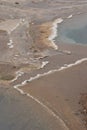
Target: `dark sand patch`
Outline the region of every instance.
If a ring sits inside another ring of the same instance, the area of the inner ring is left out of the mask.
[[[82,93],[81,96],[79,103],[82,107],[80,110],[80,111],[83,115],[83,119],[84,123],[86,126],[87,129],[87,93]]]
[[[15,73],[19,68],[19,66],[16,66],[9,63],[2,63],[1,61],[0,66],[0,80],[4,80],[2,81],[7,80],[8,81],[13,79],[15,77]]]

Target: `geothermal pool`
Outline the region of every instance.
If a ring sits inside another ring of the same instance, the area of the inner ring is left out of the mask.
[[[74,16],[70,19],[64,19],[66,20],[62,22],[58,27],[58,36],[56,37],[56,41],[63,43],[71,43],[78,44],[87,45],[87,15],[82,16],[84,15],[76,15],[78,16]]]

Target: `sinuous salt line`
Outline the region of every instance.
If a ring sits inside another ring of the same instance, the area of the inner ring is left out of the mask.
[[[20,24],[20,22],[16,24],[10,31],[13,32]]]
[[[23,86],[32,81],[41,77],[51,74],[55,72],[61,71],[72,67],[80,64],[85,61],[87,61],[87,58],[82,58],[84,59],[79,60],[74,63],[68,65],[66,64],[58,69],[51,70],[45,73],[41,74],[37,74],[36,76],[32,77],[31,77],[28,79],[23,81],[22,83],[18,84],[17,83],[17,87],[19,87]],[[16,80],[18,80],[16,79],[24,73],[20,74],[22,73],[20,73],[16,76],[17,77],[10,82],[12,82]],[[15,87],[15,86],[14,85],[14,87]]]
[[[59,120],[61,124],[64,128],[65,130],[69,130],[69,129],[63,120],[57,115],[48,107],[43,103],[41,102],[36,98],[28,93],[27,96],[31,98],[36,102],[41,105],[41,106],[47,110],[47,112],[48,112],[58,120]]]
[[[15,81],[25,73],[22,71],[17,71],[16,73],[16,77],[12,80],[9,82],[14,82]],[[45,67],[49,62],[50,61],[46,61],[42,62],[42,64],[40,68],[41,69]],[[25,81],[21,83],[23,84],[21,85],[25,85],[27,82],[27,81]],[[34,78],[32,77],[29,79],[32,80]],[[19,55],[14,55],[17,56]],[[16,60],[16,57],[15,58]],[[26,82],[26,83],[25,84],[25,82]]]
[[[43,62],[42,63],[42,64],[40,68],[44,68],[49,62],[50,61],[45,61]]]
[[[25,19],[20,19],[18,23],[11,29],[11,32],[15,30],[16,28],[20,26],[21,23],[22,25],[25,21]]]
[[[18,23],[11,29],[11,32],[15,30],[16,28],[20,26],[20,24],[24,24],[25,23],[25,19],[20,19]]]
[[[25,80],[20,84],[17,85],[18,87],[23,86],[32,81],[41,77],[45,76],[54,72],[58,71],[58,69],[53,69],[55,70],[51,70],[45,73],[41,74],[37,74],[36,76],[32,77],[28,78],[30,79]],[[14,79],[14,81],[17,80],[18,77]]]
[[[84,59],[81,59],[77,61],[74,63],[68,65],[66,64],[62,67],[59,69],[57,69],[51,70],[45,73],[41,74],[37,74],[36,76],[32,77],[29,79],[24,81],[20,84],[15,85],[14,88],[15,89],[21,93],[21,94],[26,95],[42,106],[44,108],[53,116],[57,119],[59,120],[63,127],[67,130],[69,130],[69,129],[63,120],[57,115],[48,107],[43,103],[33,96],[31,94],[27,93],[25,93],[22,89],[18,88],[27,84],[27,83],[39,78],[46,75],[56,72],[61,71],[65,69],[67,69],[80,64],[85,61],[87,61],[87,58],[82,58]]]
[[[30,94],[29,93],[25,93],[24,91],[17,87],[19,86],[17,85],[13,87],[23,95],[26,95],[33,100],[42,106],[45,110],[59,121],[61,125],[65,130],[69,130],[68,126],[67,126],[63,120],[57,115],[48,107],[43,103],[39,100]]]
[[[59,18],[54,21],[51,29],[52,31],[51,35],[48,37],[48,40],[50,40],[52,44],[52,48],[53,46],[55,50],[57,50],[58,48],[58,46],[54,43],[54,39],[57,35],[57,28],[58,24],[62,22],[64,20],[61,18]]]
[[[37,74],[36,76],[32,77],[30,77],[30,79],[24,81],[20,84],[19,85],[18,87],[26,85],[27,83],[39,78],[53,73],[56,72],[64,70],[72,67],[80,64],[85,61],[87,61],[87,58],[82,58],[84,59],[79,60],[74,63],[67,65],[67,64],[63,66],[58,69],[51,70],[45,73],[41,74]]]
[[[84,59],[79,60],[74,63],[68,65],[66,64],[58,69],[51,70],[42,74],[37,74],[36,76],[32,77],[31,76],[28,80],[24,80],[21,84],[17,85],[18,87],[26,85],[27,83],[39,78],[53,73],[56,72],[64,70],[72,67],[80,64],[85,61],[87,61],[87,58],[82,58]],[[17,75],[15,79],[12,79],[15,81],[17,79]],[[20,72],[18,75],[19,76],[21,76]]]
[[[74,66],[78,65],[84,62],[85,61],[87,61],[87,58],[82,58],[84,59],[79,60],[74,63],[68,65],[64,65],[66,66],[60,68],[59,71],[61,71],[65,69],[70,68]]]
[[[70,18],[68,19],[72,18],[73,15],[72,14],[70,15],[66,18]]]
[[[15,20],[10,19],[12,20],[7,20],[0,23],[0,29],[2,30],[6,30],[8,32],[9,36],[13,30],[14,31],[20,24],[20,19],[13,19]]]
[[[20,77],[25,73],[21,71],[17,71],[16,73],[16,77],[12,80],[9,82],[13,82],[17,80],[19,76]]]

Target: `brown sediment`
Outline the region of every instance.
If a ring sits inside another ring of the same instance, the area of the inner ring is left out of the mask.
[[[32,48],[36,48],[37,50],[35,51],[37,51],[39,50],[37,49],[42,50],[49,48],[53,48],[54,50],[54,47],[49,39],[48,39],[52,32],[52,29],[51,29],[53,25],[52,26],[53,22],[46,22],[39,25],[35,24],[37,23],[32,22],[31,24],[30,22],[30,27],[29,31],[33,41],[33,45]]]
[[[16,77],[16,73],[19,72],[28,73],[29,72],[37,69],[40,68],[41,64],[40,66],[40,62],[38,65],[36,64],[37,65],[33,64],[28,64],[24,65],[16,66],[10,64],[6,64],[2,63],[1,65],[0,63],[0,83],[3,82],[4,84],[4,80],[6,82],[8,82],[12,80]]]
[[[9,63],[0,63],[0,82],[4,81],[8,81],[12,80],[15,76],[15,72],[20,68],[17,66],[15,66]]]
[[[2,30],[0,30],[0,37],[2,35],[6,35],[8,33],[6,31]]]

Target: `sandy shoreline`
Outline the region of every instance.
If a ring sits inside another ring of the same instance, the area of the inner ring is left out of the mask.
[[[57,24],[60,22],[62,22],[62,19],[57,19],[59,20],[54,20],[53,22],[49,22],[41,24],[42,25],[35,25],[35,23],[30,23],[30,34],[32,38],[33,42],[33,48],[35,46],[37,48],[41,50],[46,49],[51,47],[52,48],[56,50],[58,49],[58,46],[53,42],[55,41],[53,41],[57,34],[56,35],[57,31]]]

